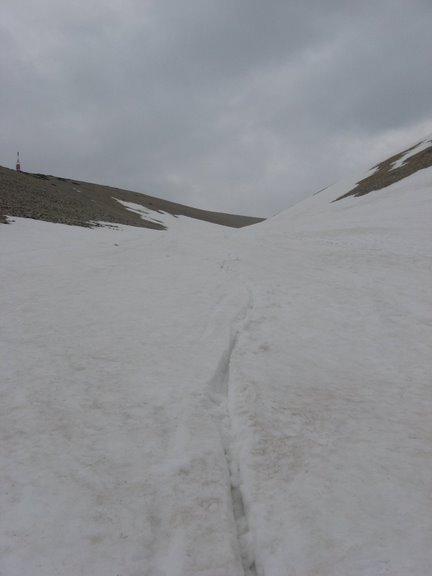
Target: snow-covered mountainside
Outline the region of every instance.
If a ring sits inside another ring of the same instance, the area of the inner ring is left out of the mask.
[[[266,222],[239,230],[161,213],[166,232],[128,227],[89,229],[22,219],[0,227],[1,288],[0,345],[2,379],[0,409],[0,575],[5,576],[244,576],[430,576],[432,564],[432,352],[432,171],[430,167],[361,197],[351,196],[332,202],[354,188],[360,178],[328,189]]]

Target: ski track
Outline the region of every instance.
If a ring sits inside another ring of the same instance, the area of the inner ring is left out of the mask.
[[[254,547],[248,511],[243,492],[240,462],[235,447],[233,428],[233,420],[235,416],[230,408],[229,398],[235,391],[231,390],[230,373],[230,366],[240,332],[244,329],[248,315],[253,307],[253,297],[249,288],[243,305],[231,321],[228,343],[220,358],[214,374],[208,382],[209,397],[216,410],[216,418],[222,444],[230,486],[230,498],[233,518],[237,540],[237,547],[244,576],[257,576]],[[220,308],[223,309],[223,303]]]

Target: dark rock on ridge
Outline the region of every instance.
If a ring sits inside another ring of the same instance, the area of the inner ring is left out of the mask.
[[[140,205],[145,209],[160,212],[166,212],[175,216],[181,215],[213,223],[236,228],[247,226],[261,221],[264,219],[201,210],[136,192],[121,189],[42,174],[33,174],[16,171],[0,166],[0,222],[7,222],[7,216],[21,217],[79,226],[97,226],[99,222],[104,222],[163,230],[165,226],[151,220],[145,220],[140,215],[128,210],[115,199]]]

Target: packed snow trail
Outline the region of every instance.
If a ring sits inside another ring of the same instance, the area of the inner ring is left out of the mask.
[[[424,170],[397,184],[362,198],[329,203],[353,186],[333,187],[265,223],[238,231],[171,216],[166,233],[155,233],[144,229],[90,230],[24,220],[0,228],[1,289],[0,344],[2,386],[0,390],[0,576],[252,576],[385,576],[430,576],[432,529],[431,499],[432,473],[432,392],[431,388],[432,302],[431,170]]]
[[[227,471],[229,476],[232,512],[236,530],[238,552],[241,560],[244,576],[256,576],[254,543],[250,527],[242,490],[240,467],[234,442],[232,416],[230,408],[230,396],[231,392],[230,379],[230,364],[238,336],[247,315],[252,306],[251,291],[245,292],[243,288],[245,295],[243,304],[229,326],[227,336],[227,346],[222,355],[215,371],[208,384],[209,398],[216,407],[215,419],[220,431],[221,440],[226,460]],[[234,293],[241,301],[242,296]],[[226,331],[228,327],[220,327]],[[232,294],[228,299],[233,300]],[[210,336],[214,338],[214,333]]]

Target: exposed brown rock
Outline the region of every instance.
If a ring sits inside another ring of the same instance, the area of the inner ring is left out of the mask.
[[[175,216],[181,215],[231,227],[239,228],[259,222],[264,219],[201,210],[143,194],[102,185],[83,182],[42,174],[31,174],[0,167],[0,222],[5,222],[8,216],[22,217],[80,226],[96,226],[99,221],[162,230],[166,227],[150,220],[143,220],[141,216],[126,209],[116,199],[141,205],[145,208],[158,212],[166,212]]]
[[[432,139],[429,147],[408,158],[400,167],[392,168],[393,164],[408,152],[414,149],[417,145],[391,157],[375,166],[376,171],[369,176],[358,182],[356,186],[348,192],[333,201],[337,201],[350,196],[358,197],[386,187],[399,181],[422,169],[432,166]]]

